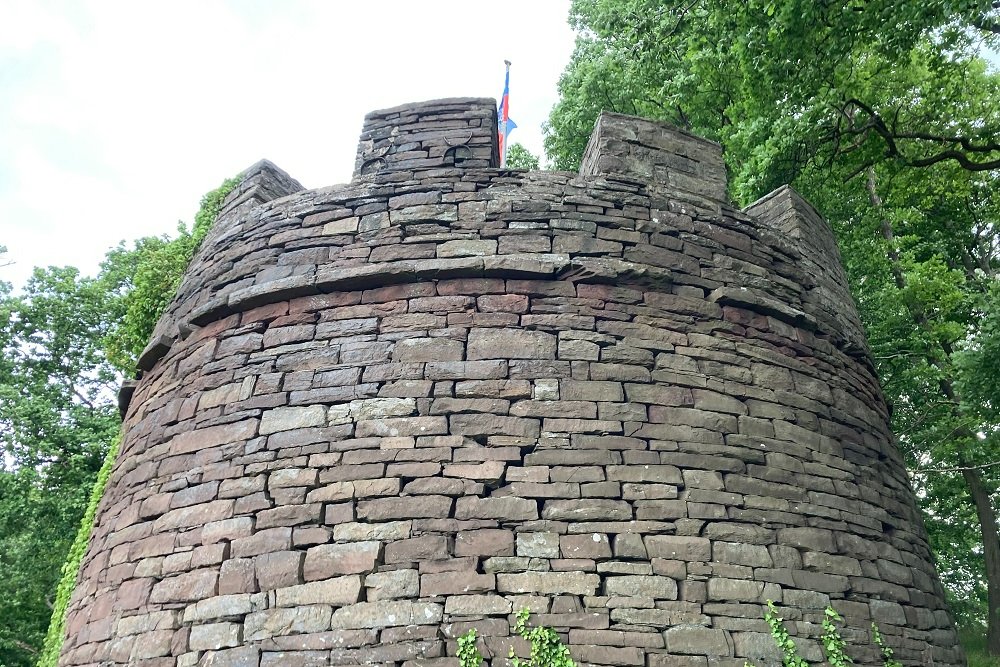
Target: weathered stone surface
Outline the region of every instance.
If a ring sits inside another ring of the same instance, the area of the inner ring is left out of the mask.
[[[212,623],[192,626],[187,645],[192,650],[216,650],[224,648],[237,646],[241,643],[243,627],[241,623]]]
[[[495,595],[453,595],[446,598],[445,613],[460,616],[503,615],[511,613],[513,607],[511,601],[503,597]]]
[[[403,598],[412,598],[420,595],[420,578],[416,569],[403,569],[401,570],[392,570],[368,574],[365,578],[365,585],[368,590],[367,601],[389,600]]]
[[[329,629],[332,610],[329,605],[313,605],[289,608],[277,608],[252,613],[247,616],[244,623],[244,638],[248,641],[257,641],[284,635],[317,632]]]
[[[731,656],[735,653],[732,639],[725,630],[707,628],[699,626],[685,626],[681,625],[670,628],[663,632],[666,649],[672,653],[686,655]]]
[[[260,662],[260,650],[255,646],[243,646],[236,648],[206,652],[198,663],[198,667],[258,667]]]
[[[442,620],[443,610],[440,604],[425,602],[397,601],[381,601],[377,602],[364,602],[339,609],[333,614],[332,627],[336,629],[374,628],[396,626],[436,624]]]
[[[470,531],[463,531],[456,536],[455,543],[455,556],[513,556],[515,540],[513,532],[499,529],[482,529]]]
[[[546,558],[559,558],[559,535],[555,533],[543,532],[532,532],[530,533],[521,533],[517,535],[517,545],[516,552],[518,556]]]
[[[260,427],[260,434],[264,435],[281,431],[320,426],[326,426],[326,411],[324,407],[318,406],[277,408],[265,411],[262,417]]]
[[[163,603],[199,600],[214,596],[217,590],[219,574],[215,571],[210,569],[204,569],[184,573],[177,576],[164,579],[153,586],[150,596],[150,601],[154,603]]]
[[[598,520],[619,521],[633,519],[633,511],[629,503],[622,501],[599,499],[582,499],[580,500],[547,500],[544,504],[541,518],[556,520],[591,521]]]
[[[560,538],[561,555],[565,558],[587,558],[598,559],[611,558],[612,553],[608,535],[593,533],[578,535],[565,535]]]
[[[556,336],[541,332],[524,331],[515,329],[475,329],[469,334],[467,355],[470,360],[487,359],[554,359],[556,355]]]
[[[608,577],[604,582],[604,591],[606,595],[632,597],[651,597],[657,599],[672,600],[677,599],[678,588],[675,581],[667,577],[637,575],[633,576],[620,576]]]
[[[455,515],[457,519],[483,519],[520,520],[530,520],[538,518],[537,503],[527,499],[510,497],[478,498],[467,497],[456,500]]]
[[[519,574],[497,574],[497,588],[500,593],[565,594],[594,595],[601,579],[595,574],[572,572],[527,572]]]
[[[252,611],[252,604],[249,594],[231,594],[205,598],[185,608],[183,615],[184,623],[190,623],[232,617],[242,616]]]
[[[309,549],[306,553],[303,568],[303,575],[306,581],[315,581],[341,575],[357,574],[370,572],[374,570],[380,554],[382,546],[380,542],[369,541],[346,544],[336,544],[320,545]]]
[[[647,553],[652,557],[659,557],[677,560],[694,561],[711,561],[712,546],[708,539],[695,537],[660,535],[650,535],[644,540]]]
[[[737,667],[777,660],[762,616],[767,599],[777,602],[807,660],[819,662],[822,609],[831,604],[844,616],[844,635],[863,644],[873,619],[904,663],[956,667],[963,663],[912,494],[888,429],[888,414],[829,226],[793,190],[781,188],[740,212],[726,202],[725,170],[719,146],[656,122],[605,113],[598,122],[579,174],[498,169],[495,101],[453,98],[373,112],[366,118],[352,183],[309,191],[266,161],[251,168],[227,201],[158,325],[125,409],[122,445],[69,608],[61,665],[140,664],[155,667],[357,665],[454,667],[455,638],[473,627],[494,666],[514,645],[511,614],[528,607],[535,623],[557,628],[580,664],[631,667]],[[858,649],[858,667],[880,665],[876,651]]]
[[[317,604],[327,604],[335,606],[344,606],[357,602],[362,588],[361,577],[354,575],[334,578],[278,589],[274,593],[275,605],[279,607],[294,607]]]

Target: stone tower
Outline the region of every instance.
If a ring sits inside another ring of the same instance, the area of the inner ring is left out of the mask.
[[[793,190],[783,187],[742,211],[730,207],[720,146],[657,122],[605,113],[596,126],[579,173],[498,170],[495,107],[492,99],[448,99],[396,107],[367,115],[351,184],[307,190],[268,161],[253,166],[230,197],[141,360],[144,377],[124,398],[124,441],[98,516],[70,609],[61,665],[257,666],[372,665],[399,667],[455,667],[456,637],[475,627],[490,665],[505,665],[517,610],[562,632],[580,666],[737,667],[778,661],[762,617],[766,600],[775,600],[807,659],[820,660],[819,623],[828,604],[845,616],[852,655],[863,665],[880,662],[868,634],[873,619],[905,664],[959,665],[963,662],[903,465],[888,430],[886,408],[829,227]]]

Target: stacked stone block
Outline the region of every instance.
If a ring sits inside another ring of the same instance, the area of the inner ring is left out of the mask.
[[[962,658],[902,462],[888,430],[886,410],[828,228],[798,196],[784,188],[743,213],[725,202],[725,174],[718,146],[650,121],[606,114],[599,123],[581,174],[498,170],[484,150],[463,162],[447,163],[442,146],[472,145],[479,127],[496,136],[492,100],[441,100],[369,115],[354,183],[308,191],[268,162],[255,164],[220,216],[142,358],[143,378],[124,398],[125,436],[71,603],[61,665],[239,666],[376,665],[399,667],[456,667],[456,638],[473,627],[490,666],[527,647],[511,630],[518,610],[560,631],[581,666],[736,667],[780,662],[762,617],[767,599],[777,602],[805,657],[820,660],[819,625],[828,604],[844,614],[852,653],[861,665],[881,662],[868,636],[874,620],[905,664],[961,664]],[[363,168],[384,139],[402,136],[372,169]]]

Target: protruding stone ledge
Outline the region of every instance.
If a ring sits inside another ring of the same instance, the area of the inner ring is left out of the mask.
[[[135,380],[127,380],[122,383],[118,393],[117,400],[120,417],[124,420],[126,416],[128,409],[135,391],[139,383]]]
[[[736,306],[763,315],[773,317],[788,324],[811,331],[817,331],[817,322],[805,312],[798,310],[749,288],[720,287],[716,289],[708,296],[708,300],[723,306],[728,305]]]
[[[550,253],[546,254],[526,253],[519,254],[420,260],[406,260],[340,268],[331,268],[279,279],[241,289],[224,296],[214,298],[192,311],[187,319],[190,325],[200,327],[232,314],[286,299],[332,292],[365,289],[405,283],[458,278],[494,278],[548,280],[563,280],[574,283],[617,284],[624,281],[634,284],[668,287],[673,281],[673,273],[670,269],[642,264],[615,258],[575,257],[565,254]],[[158,357],[149,356],[153,363],[165,354],[169,347]]]
[[[140,355],[137,361],[137,367],[143,371],[148,371],[152,369],[156,362],[166,355],[172,346],[175,339],[169,336],[156,334]]]

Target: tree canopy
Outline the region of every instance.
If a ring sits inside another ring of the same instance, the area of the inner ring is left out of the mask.
[[[539,169],[539,158],[526,149],[521,143],[514,143],[509,148],[506,162],[506,166],[511,169],[520,169],[535,170]]]

